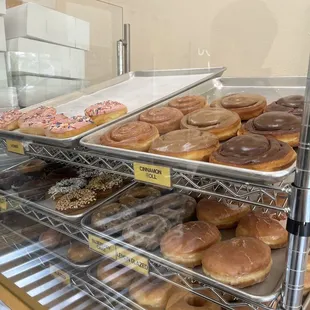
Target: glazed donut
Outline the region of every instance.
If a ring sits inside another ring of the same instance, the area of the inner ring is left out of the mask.
[[[214,224],[219,229],[227,229],[236,227],[240,219],[245,215],[251,210],[248,204],[244,204],[241,206],[230,204],[225,201],[218,202],[217,200],[204,198],[205,199],[200,200],[197,206],[196,211],[197,216],[198,220]]]
[[[40,173],[47,165],[48,164],[44,161],[39,159],[31,159],[30,161],[26,161],[28,162],[22,164],[17,167],[17,171],[23,174],[30,175],[40,175]]]
[[[147,110],[144,112],[140,114],[139,119],[141,121],[155,125],[159,132],[159,134],[164,134],[175,130],[180,129],[180,122],[183,117],[183,115],[181,111],[177,109],[169,107],[157,107],[159,108],[154,108]]]
[[[162,217],[158,215],[152,214],[145,214],[127,222],[122,233],[124,240],[131,244],[149,251],[154,251],[159,246],[161,238],[164,234],[169,228],[169,223]]]
[[[195,213],[195,209],[197,204],[195,199],[187,195],[176,193],[172,193],[158,198],[152,203],[153,213],[161,216],[166,219],[170,222],[172,227],[176,225],[181,223],[186,222],[192,219]]]
[[[201,131],[207,131],[217,136],[220,141],[226,140],[236,135],[241,125],[241,120],[237,113],[227,110],[223,109],[211,108],[205,108],[193,112],[183,117],[181,121],[181,129],[197,129]]]
[[[97,278],[105,284],[112,288],[116,290],[123,290],[128,288],[136,279],[140,277],[138,273],[129,269],[129,268],[125,267],[117,262],[112,261],[108,260],[104,260],[98,265],[97,270]]]
[[[269,246],[268,246],[258,239],[245,237],[239,237],[215,244],[207,249],[204,253],[202,261],[203,269],[204,273],[208,276],[223,283],[241,288],[247,287],[264,281],[271,269],[272,263],[271,250]]]
[[[139,151],[148,151],[152,143],[159,135],[158,129],[154,125],[147,123],[139,121],[135,121],[124,124],[114,127],[114,128],[100,137],[100,143],[107,146]]]
[[[174,287],[171,283],[159,279],[152,276],[144,277],[132,283],[129,288],[129,292],[130,298],[136,302],[145,309],[150,310],[163,310],[166,306],[170,295]]]
[[[252,134],[258,134],[267,136],[271,136],[279,140],[287,143],[293,147],[298,146],[300,134],[301,126],[301,119],[293,115],[286,112],[268,112],[250,120],[242,126],[237,135]]]
[[[293,96],[289,96],[281,98],[276,101],[273,102],[266,107],[265,112],[279,111],[286,112],[287,112],[294,115],[298,117],[302,117],[303,112],[304,108],[304,100],[305,100],[304,96],[296,95],[291,95]]]
[[[90,190],[86,189],[79,189],[81,190],[76,190],[64,195],[57,201],[55,209],[62,212],[69,212],[75,210],[83,209],[92,206],[96,201],[96,193]]]
[[[296,152],[287,143],[271,138],[260,135],[244,135],[242,136],[235,137],[221,145],[219,149],[211,154],[209,161],[212,163],[248,169],[264,171],[276,171],[284,169],[292,165],[296,159]]]
[[[221,234],[214,224],[199,221],[195,221],[177,225],[166,233],[161,240],[160,243],[161,252],[165,258],[178,264],[188,267],[193,267],[201,265],[201,262],[204,251],[209,247],[221,240]]]
[[[18,121],[22,114],[19,110],[11,110],[1,113],[0,114],[0,129],[3,130],[11,131],[16,129],[20,126],[18,126]]]
[[[288,241],[288,233],[285,228],[281,225],[279,221],[267,213],[257,212],[250,212],[243,217],[240,221],[237,227],[236,232],[236,237],[251,237],[256,238],[268,245],[271,249],[275,249],[282,248],[286,246]]]
[[[90,106],[84,111],[86,116],[92,119],[93,121],[97,126],[111,121],[118,118],[127,113],[127,107],[121,103],[115,101],[107,100],[109,101],[104,101]]]
[[[63,139],[72,137],[78,135],[91,129],[95,127],[96,127],[95,123],[89,118],[85,116],[75,116],[61,122],[57,122],[52,124],[45,129],[45,134],[47,137]]]
[[[254,94],[240,93],[236,93],[238,94],[233,94],[227,95],[219,99],[214,100],[211,104],[211,107],[222,108],[230,110],[239,114],[241,120],[248,120],[261,114],[262,114],[267,104],[266,98],[260,95]]]
[[[53,200],[57,200],[64,195],[76,190],[82,189],[83,188],[87,185],[87,181],[85,179],[79,178],[71,178],[69,179],[65,179],[57,183],[52,187],[51,187],[48,192],[48,196],[49,194]]]
[[[179,289],[171,295],[168,301],[167,305],[165,309],[168,310],[192,310],[196,309],[207,310],[221,310],[220,306],[197,295],[188,291]],[[203,291],[199,290],[199,293],[204,295],[214,300],[218,300],[217,295],[211,291],[207,289],[203,290]]]
[[[203,132],[197,129],[183,129],[181,130],[173,131],[162,136],[153,141],[149,151],[151,153],[162,155],[194,160],[203,161],[207,161],[211,153],[216,150],[219,146],[219,142],[218,137],[208,132]]]
[[[186,115],[192,112],[205,107],[207,104],[206,98],[202,96],[197,96],[193,95],[191,96],[187,96],[176,98],[170,101],[168,104],[169,107],[175,108],[181,111],[183,115]]]
[[[124,225],[127,221],[132,219],[136,217],[136,213],[135,210],[124,205],[117,203],[112,203],[101,206],[94,211],[91,216],[91,226],[98,231],[102,231],[113,230],[113,232],[117,232],[121,231]]]
[[[20,127],[23,122],[27,121],[27,123],[30,119],[34,119],[40,117],[48,117],[54,115],[56,115],[56,109],[51,107],[40,106],[40,107],[33,109],[22,114],[18,121],[18,126]]]
[[[69,242],[70,241],[70,237],[52,229],[48,229],[48,230],[44,232],[40,235],[39,240],[40,244],[46,248],[51,249],[53,249],[60,245],[63,245]]]
[[[77,264],[81,264],[99,257],[102,255],[92,251],[87,244],[85,244],[78,242],[74,242],[74,244],[73,242],[68,250],[67,256],[69,260]]]

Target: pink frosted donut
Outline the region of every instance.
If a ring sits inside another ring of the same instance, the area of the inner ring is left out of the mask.
[[[0,129],[3,130],[7,130],[11,131],[17,129],[18,127],[18,121],[22,114],[20,111],[21,110],[9,110],[11,111],[7,111],[0,114]]]
[[[56,108],[41,106],[37,108],[24,113],[19,119],[18,124],[20,127],[23,122],[28,121],[33,118],[44,117],[52,116],[56,114]]]
[[[84,111],[86,116],[90,117],[95,123],[97,125],[103,124],[115,119],[119,118],[121,116],[126,114],[127,112],[127,107],[121,103],[120,103],[116,101],[112,101],[108,100],[108,101],[101,102],[90,106]]]

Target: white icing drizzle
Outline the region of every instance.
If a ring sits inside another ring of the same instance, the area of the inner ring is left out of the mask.
[[[58,194],[66,194],[75,190],[81,189],[85,187],[87,185],[87,181],[85,179],[79,178],[69,178],[71,179],[66,179],[59,182],[55,185],[49,189],[48,194],[52,196],[50,197],[54,197]]]

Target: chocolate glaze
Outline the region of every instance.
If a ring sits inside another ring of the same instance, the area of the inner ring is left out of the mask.
[[[301,117],[303,113],[304,105],[304,100],[305,100],[304,96],[296,95],[291,95],[293,96],[289,96],[281,98],[267,106],[266,111],[266,112],[275,111],[284,111],[292,114],[296,116]]]
[[[266,101],[264,97],[256,94],[238,93],[234,94],[231,94],[223,97],[212,102],[211,107],[222,107],[228,109],[234,109],[251,107],[258,104],[265,104]]]
[[[260,135],[245,135],[241,136],[237,136],[222,144],[218,150],[212,154],[217,161],[225,163],[242,165],[251,164],[256,164],[268,162],[278,159],[283,157],[291,151],[291,147],[287,144],[283,142],[277,140],[273,138],[268,138],[264,136]]]
[[[300,132],[301,126],[301,119],[293,115],[286,112],[267,112],[255,118],[251,119],[244,125],[244,129],[249,132],[256,134],[261,134],[265,135],[268,134],[272,135],[276,132],[277,134],[296,133]]]

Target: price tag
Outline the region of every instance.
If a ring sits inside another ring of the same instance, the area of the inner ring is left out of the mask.
[[[19,154],[24,155],[25,153],[23,144],[19,141],[11,140],[7,139],[6,141],[7,145],[7,151]]]
[[[155,165],[151,165],[139,163],[133,163],[135,179],[137,179],[135,180],[162,186],[164,187],[171,188],[171,169],[167,167],[164,167]]]
[[[146,258],[133,252],[121,247],[117,245],[116,250],[116,260],[123,265],[139,273],[147,276],[149,273],[149,260]]]
[[[0,195],[0,211],[6,211],[7,209],[7,201],[5,197]]]
[[[68,285],[70,284],[70,278],[69,274],[68,274],[64,271],[53,265],[50,265],[50,274],[55,278],[59,280],[65,284]]]
[[[116,245],[110,242],[96,236],[89,234],[88,238],[89,240],[89,248],[97,252],[114,260],[116,260]]]

